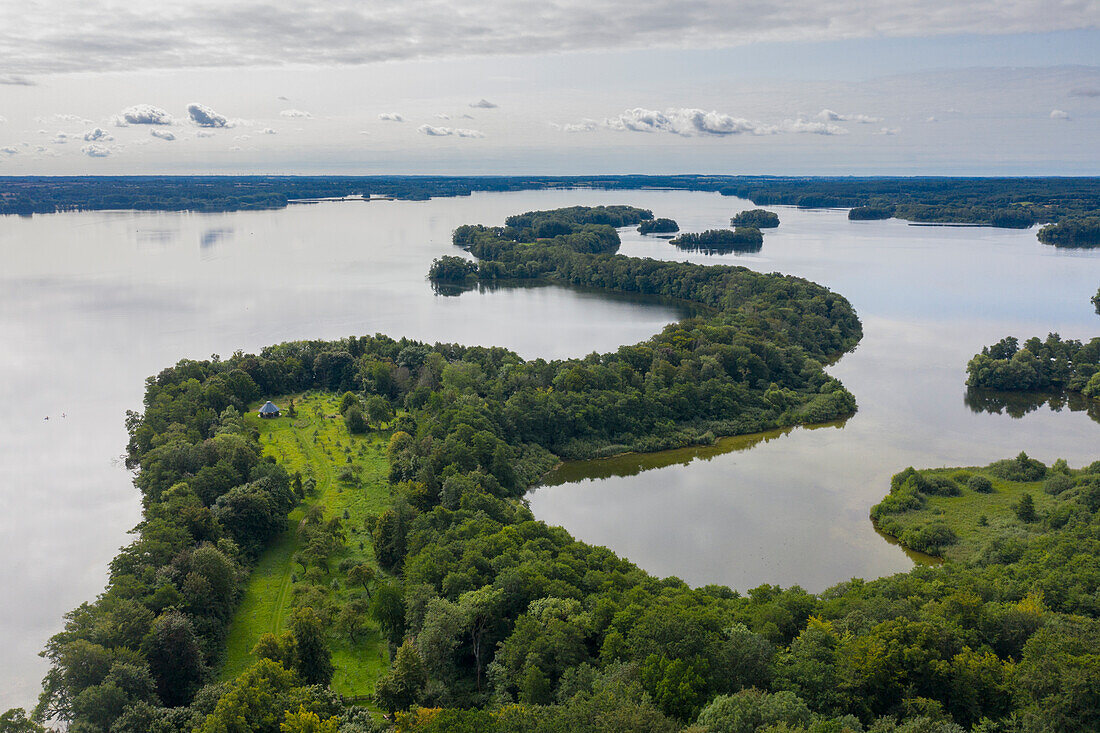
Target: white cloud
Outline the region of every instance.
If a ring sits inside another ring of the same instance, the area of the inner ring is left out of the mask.
[[[98,127],[88,131],[83,134],[83,140],[87,142],[102,141],[112,141],[114,138],[105,130]]]
[[[901,132],[900,128],[895,128],[883,127],[874,133],[877,135],[890,136],[896,135]]]
[[[18,154],[19,152],[18,148],[10,146],[0,148],[0,154],[8,155],[9,156]]]
[[[198,103],[192,103],[187,105],[187,110],[190,118],[193,123],[201,127],[212,128],[223,128],[235,126],[235,122],[218,113],[209,107]]]
[[[25,86],[33,86],[37,83],[21,75],[9,74],[0,74],[0,85]]]
[[[195,136],[197,138],[207,138],[214,137],[215,133],[205,130],[196,131]]]
[[[371,135],[370,131],[362,130],[357,134],[367,136]]]
[[[7,122],[7,118],[2,116],[0,116],[0,124],[6,123]]]
[[[246,141],[252,138],[251,137],[251,136],[246,134],[242,134],[235,137],[234,139],[240,141]]]
[[[444,113],[436,113],[435,117],[442,120],[450,120],[451,118],[450,114]]]
[[[111,153],[110,149],[97,143],[92,143],[82,147],[81,152],[88,157],[101,158],[109,156]]]
[[[1069,113],[1063,110],[1059,109],[1053,109],[1049,115],[1051,119],[1059,120],[1063,120],[1067,121],[1071,119]]]
[[[378,119],[384,121],[401,122],[405,121],[402,115],[397,113],[382,113],[378,115]]]
[[[596,130],[599,126],[595,120],[585,119],[579,122],[562,124],[554,123],[550,123],[553,128],[569,133],[590,132]]]
[[[1100,88],[1092,87],[1078,87],[1073,89],[1069,93],[1069,95],[1075,97],[1080,97],[1091,98],[1100,97]]]
[[[846,128],[830,123],[817,121],[810,121],[802,119],[791,120],[783,120],[779,127],[782,132],[817,134],[830,136],[845,135],[849,132]]]
[[[66,144],[70,138],[74,136],[62,131],[60,131],[55,134],[54,138],[50,141],[52,145],[53,144]]]
[[[278,133],[275,129],[268,127],[269,128],[264,128],[261,132],[261,134],[268,135],[274,135]]]
[[[125,127],[131,125],[172,125],[175,121],[169,113],[163,109],[150,104],[138,104],[125,109],[113,118],[113,125],[120,127]]]
[[[311,118],[314,116],[309,112],[297,109],[286,109],[279,112],[280,116],[287,118]]]
[[[229,147],[228,150],[232,152],[240,151],[243,149],[239,146],[234,145]]]
[[[458,128],[432,126],[424,124],[417,129],[419,133],[434,137],[455,136],[463,138],[482,138],[486,136],[483,133],[477,130]]]
[[[837,112],[827,108],[815,115],[816,119],[826,122],[846,121],[855,122],[863,124],[883,123],[883,118],[865,115],[866,114],[846,114]]]
[[[713,111],[691,108],[673,108],[662,111],[641,108],[628,109],[616,117],[606,119],[603,124],[610,129],[620,131],[649,132],[667,132],[683,136],[709,135],[714,136],[724,136],[742,134],[766,135],[778,132],[777,127]]]
[[[167,141],[174,141],[176,138],[172,132],[165,130],[154,129],[150,131],[151,136]]]
[[[478,101],[470,104],[469,106],[473,108],[490,109],[497,108],[498,105],[484,98],[482,98]]]

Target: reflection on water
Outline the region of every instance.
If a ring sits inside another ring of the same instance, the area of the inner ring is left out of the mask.
[[[964,395],[964,402],[971,411],[979,413],[1005,414],[1018,420],[1044,407],[1055,413],[1059,413],[1068,408],[1069,412],[1083,412],[1096,422],[1100,422],[1100,402],[1089,399],[1077,392],[1064,392],[1060,393],[1003,391],[968,388]]]
[[[233,235],[235,231],[233,227],[208,228],[200,235],[200,247],[204,249],[210,248],[224,239]]]
[[[789,427],[756,433],[719,438],[711,444],[685,447],[652,453],[628,453],[606,458],[564,462],[543,476],[539,485],[547,487],[588,480],[616,477],[634,476],[644,471],[676,465],[687,466],[695,461],[708,461],[716,457],[730,453],[746,451],[756,446],[787,435],[796,429],[813,430],[828,428],[842,428],[848,420],[843,420],[798,428]]]

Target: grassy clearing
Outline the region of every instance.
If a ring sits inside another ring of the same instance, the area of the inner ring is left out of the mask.
[[[905,547],[904,534],[907,530],[917,530],[931,524],[944,524],[959,538],[956,543],[944,547],[938,555],[949,561],[962,561],[974,559],[989,539],[1007,534],[1040,533],[1044,530],[1042,521],[1027,523],[1017,517],[1014,507],[1025,493],[1031,494],[1038,515],[1042,517],[1057,505],[1058,499],[1043,492],[1043,481],[1025,482],[1008,481],[996,477],[983,468],[944,468],[919,471],[926,477],[945,477],[954,479],[960,490],[959,496],[925,496],[925,504],[922,508],[889,515],[889,533]],[[979,493],[967,487],[967,481],[971,475],[981,475],[989,479],[993,488],[992,493]]]
[[[377,567],[364,521],[368,514],[379,514],[392,500],[387,480],[388,466],[384,452],[390,433],[375,430],[365,435],[350,435],[338,411],[338,397],[316,392],[293,396],[297,417],[285,415],[291,396],[276,401],[284,409],[283,417],[271,420],[260,419],[253,411],[249,419],[259,431],[264,454],[272,456],[292,475],[300,473],[304,482],[312,477],[317,485],[290,515],[290,528],[264,553],[251,574],[240,605],[230,626],[225,663],[219,677],[224,680],[233,679],[252,663],[251,650],[262,633],[281,633],[294,607],[295,589],[302,590],[305,584],[297,580],[302,571],[292,558],[302,549],[295,529],[313,506],[321,506],[325,518],[340,517],[347,530],[346,546],[319,587],[324,590],[325,599],[335,609],[363,592],[361,588],[348,589],[345,574],[336,568],[341,559],[350,558]],[[375,681],[388,666],[386,648],[373,621],[368,619],[366,630],[355,642],[333,630],[329,636],[335,673],[331,684],[334,690],[349,697],[372,693]],[[351,467],[358,480],[357,485],[338,479],[344,467]]]

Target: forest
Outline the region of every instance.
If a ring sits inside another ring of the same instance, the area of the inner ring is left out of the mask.
[[[968,535],[948,508],[928,514],[956,535],[919,526],[896,528],[902,539],[930,550],[969,543],[975,549],[960,559],[873,581],[851,579],[820,594],[765,584],[744,593],[652,576],[604,548],[591,546],[535,519],[521,497],[558,460],[682,446],[780,426],[829,421],[854,412],[855,398],[822,368],[859,342],[861,323],[845,298],[807,280],[743,268],[645,260],[618,255],[617,228],[654,220],[651,212],[630,207],[575,208],[510,216],[503,226],[469,225],[454,231],[454,242],[477,258],[444,257],[431,267],[435,279],[466,282],[543,281],[679,299],[698,311],[646,341],[578,359],[526,361],[506,349],[422,343],[380,335],[285,343],[225,359],[183,360],[146,380],[143,412],[127,414],[127,457],[145,508],[132,542],[112,561],[105,593],[71,612],[44,652],[51,665],[37,711],[4,713],[0,725],[27,732],[58,719],[74,733],[461,731],[631,731],[879,733],[1094,731],[1100,724],[1100,518],[1100,462],[1076,470],[1020,457],[943,478],[908,469],[876,510],[885,521],[948,496],[1002,496],[1018,483],[1032,499],[1030,509],[988,510],[987,525],[1014,531]],[[289,527],[299,538],[293,612],[281,630],[260,636],[242,673],[222,678],[229,627],[257,561]],[[340,496],[375,490],[380,507],[364,519],[317,502],[317,477],[275,457],[270,429],[247,414],[275,396],[285,396],[291,426],[297,404],[337,405],[314,416],[334,426],[310,448],[336,476]],[[334,638],[370,628],[384,643],[388,668],[364,696],[345,697],[332,690]],[[387,490],[354,479],[353,435],[383,440]],[[1086,363],[1088,344],[1073,350],[1074,371]]]

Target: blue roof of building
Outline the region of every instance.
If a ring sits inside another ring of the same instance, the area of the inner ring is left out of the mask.
[[[262,414],[266,414],[275,413],[279,412],[279,408],[270,401],[268,401],[260,408],[259,412]]]

